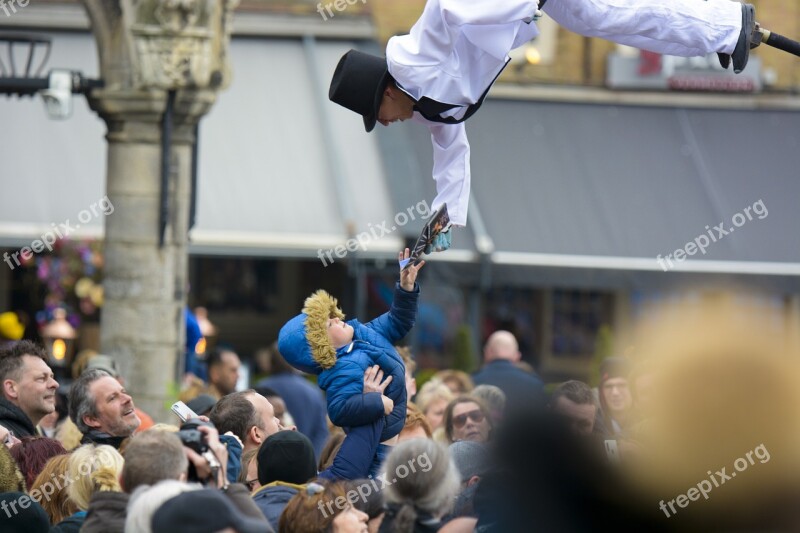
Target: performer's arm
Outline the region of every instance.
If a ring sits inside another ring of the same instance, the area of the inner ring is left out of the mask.
[[[431,207],[434,211],[445,202],[452,225],[461,226],[466,226],[470,189],[470,148],[463,123],[457,124],[443,124],[430,122],[415,113],[415,119],[426,125],[431,133],[434,160],[433,169],[433,177],[436,183],[437,194]]]
[[[505,0],[501,2],[494,0],[440,0],[441,13],[446,23],[450,25],[458,26],[467,24],[482,25],[502,24],[519,21],[528,21],[538,8],[539,1],[533,0]]]

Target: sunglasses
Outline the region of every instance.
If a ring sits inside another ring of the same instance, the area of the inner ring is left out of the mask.
[[[456,428],[461,428],[466,424],[467,418],[471,419],[474,423],[479,423],[483,422],[485,418],[483,412],[480,410],[475,410],[453,417],[453,426]]]

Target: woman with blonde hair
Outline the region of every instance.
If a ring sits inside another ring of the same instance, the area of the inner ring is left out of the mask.
[[[444,414],[446,407],[455,397],[451,390],[441,380],[434,378],[424,384],[418,392],[415,403],[419,409],[425,416],[431,427],[431,430],[435,432],[442,424]]]
[[[41,495],[37,500],[49,516],[51,526],[61,522],[78,511],[77,506],[68,498],[66,487],[61,484],[66,477],[69,454],[55,456],[49,459],[35,479],[30,488],[30,495],[35,493]]]
[[[108,491],[121,492],[119,477],[123,467],[124,461],[121,455],[113,447],[106,445],[97,446],[90,444],[79,447],[73,451],[69,457],[67,464],[67,479],[71,480],[66,489],[68,497],[77,506],[78,511],[52,528],[50,533],[67,533],[78,532],[83,524],[92,495],[97,492]]]
[[[350,504],[346,498],[347,487],[343,481],[327,483],[321,483],[313,482],[309,483],[290,500],[280,517],[278,533],[306,533],[310,532],[331,533],[368,533],[367,523],[368,515]]]

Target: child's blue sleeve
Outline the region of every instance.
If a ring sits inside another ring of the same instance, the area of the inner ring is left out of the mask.
[[[331,480],[342,479],[357,479],[367,477],[371,465],[377,448],[380,442],[380,437],[384,427],[384,419],[381,417],[370,424],[352,428],[345,438],[331,466],[319,473],[319,477]]]
[[[386,338],[389,342],[394,344],[407,335],[414,325],[416,317],[418,302],[418,298],[420,293],[419,285],[415,283],[414,289],[411,293],[401,288],[399,282],[395,285],[395,291],[394,298],[389,311],[364,325],[372,329],[379,334]]]
[[[372,423],[377,419],[385,416],[381,394],[377,392],[363,393],[364,370],[358,365],[352,362],[340,360],[334,373],[326,385],[328,412],[330,419],[335,425],[343,427],[353,427]]]

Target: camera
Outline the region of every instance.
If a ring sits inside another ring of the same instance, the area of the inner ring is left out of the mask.
[[[207,440],[206,435],[197,429],[199,426],[215,427],[212,423],[203,421],[195,418],[188,420],[182,424],[177,434],[183,445],[200,455],[209,454],[211,453]],[[209,483],[213,483],[213,480],[199,478],[194,464],[190,460],[188,468],[187,479],[190,482],[198,482],[204,484]]]
[[[66,70],[52,70],[49,74],[49,88],[40,91],[43,100],[49,117],[53,119],[66,119],[71,115],[72,109],[73,72]]]
[[[197,453],[201,455],[209,450],[208,443],[205,434],[196,429],[201,426],[214,427],[212,423],[203,421],[199,419],[189,419],[181,425],[177,434],[183,445],[193,450]]]

